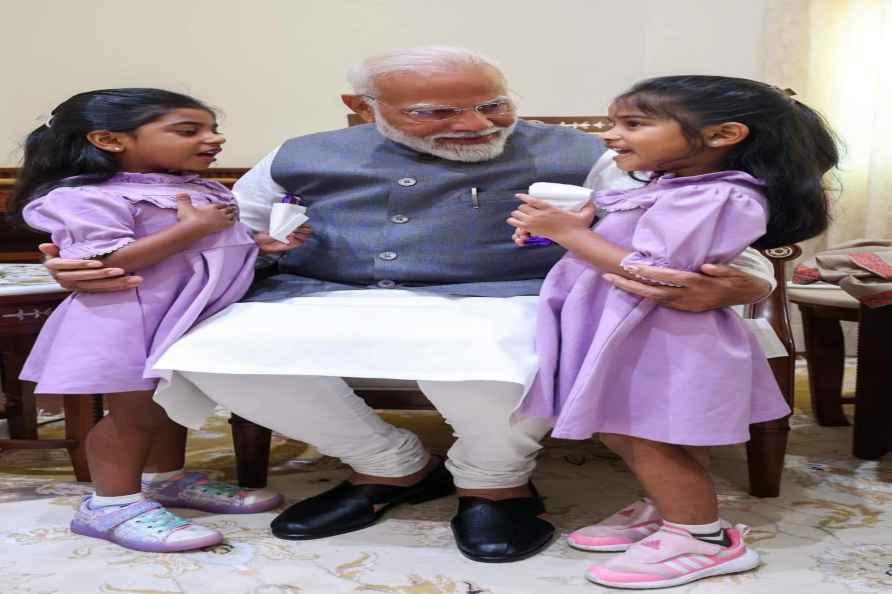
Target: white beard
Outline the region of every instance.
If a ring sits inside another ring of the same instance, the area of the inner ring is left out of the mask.
[[[375,112],[375,121],[377,129],[382,135],[391,140],[419,152],[433,155],[448,160],[468,162],[479,162],[493,159],[502,154],[507,140],[516,126],[517,121],[506,127],[494,126],[481,132],[463,132],[436,134],[426,137],[414,137],[406,134],[389,124],[380,114],[377,105],[373,105]],[[462,145],[444,146],[435,144],[438,139],[447,138],[480,137],[486,135],[492,135],[494,139],[485,144],[475,145]]]

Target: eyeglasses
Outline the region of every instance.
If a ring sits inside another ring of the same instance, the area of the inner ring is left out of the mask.
[[[466,111],[475,111],[487,118],[507,115],[514,111],[514,104],[509,99],[498,99],[469,107],[459,107],[443,106],[421,107],[398,110],[412,120],[420,122],[429,122],[449,120],[456,118]],[[397,107],[368,95],[361,96],[368,101],[375,101]]]

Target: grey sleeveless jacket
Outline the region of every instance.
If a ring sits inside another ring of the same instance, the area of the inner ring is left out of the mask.
[[[499,158],[477,163],[451,161],[418,152],[383,137],[372,124],[304,136],[285,141],[272,163],[272,179],[291,193],[302,198],[314,233],[302,247],[287,254],[279,263],[280,274],[257,284],[247,300],[274,300],[318,291],[363,288],[406,288],[458,295],[491,296],[536,295],[547,271],[564,253],[559,246],[518,248],[511,239],[513,228],[504,221],[519,204],[514,195],[538,180],[581,185],[594,162],[605,150],[599,138],[570,129],[520,121]]]

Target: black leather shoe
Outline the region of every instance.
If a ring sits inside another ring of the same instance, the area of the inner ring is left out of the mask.
[[[386,485],[353,485],[348,480],[327,491],[294,504],[281,513],[271,524],[272,534],[279,538],[293,540],[301,540],[321,538],[358,530],[374,524],[387,510],[402,503],[418,504],[452,494],[455,490],[450,474],[442,460],[426,477],[413,486],[406,487]],[[374,505],[383,505],[376,512]]]
[[[534,487],[530,485],[534,496],[496,501],[478,497],[459,497],[459,507],[457,515],[450,522],[458,549],[465,556],[474,561],[496,563],[518,561],[532,556],[546,548],[554,538],[555,527],[537,515],[544,513],[544,506]]]

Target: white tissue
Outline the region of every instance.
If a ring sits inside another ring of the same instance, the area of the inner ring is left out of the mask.
[[[288,235],[309,219],[305,214],[307,208],[299,204],[283,203],[276,203],[272,205],[270,217],[269,235],[278,241],[284,243],[288,243]]]
[[[588,188],[573,185],[547,182],[537,182],[532,184],[529,188],[528,195],[545,201],[556,207],[570,211],[578,211],[582,209],[585,204],[591,201],[592,190]]]

